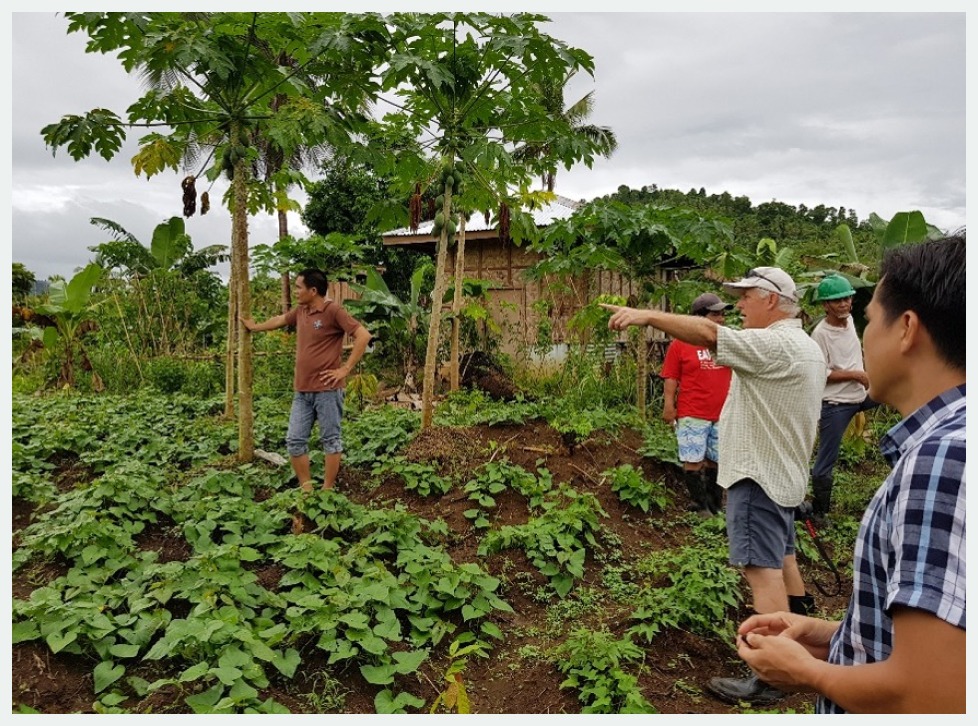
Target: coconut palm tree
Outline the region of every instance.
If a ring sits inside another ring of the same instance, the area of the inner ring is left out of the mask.
[[[610,157],[616,150],[618,145],[616,136],[612,129],[587,123],[587,119],[592,115],[594,104],[594,91],[589,92],[568,107],[564,108],[564,90],[575,73],[571,73],[560,79],[549,79],[534,85],[542,104],[554,119],[561,120],[571,127],[573,137],[586,140],[592,145],[596,153],[606,158]],[[555,140],[525,143],[513,153],[516,158],[540,165],[542,186],[549,192],[553,192],[557,170]],[[567,143],[567,139],[563,139],[558,143]]]

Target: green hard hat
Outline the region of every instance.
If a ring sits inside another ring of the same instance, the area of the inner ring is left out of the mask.
[[[852,286],[846,278],[840,275],[833,274],[825,277],[818,285],[815,300],[816,302],[820,302],[850,297],[854,295],[855,291]]]

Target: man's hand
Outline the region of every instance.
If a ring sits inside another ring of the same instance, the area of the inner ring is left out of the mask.
[[[258,324],[254,320],[248,317],[243,316],[239,316],[239,319],[249,331],[254,331]]]
[[[345,379],[350,374],[350,370],[345,367],[326,370],[321,372],[321,378],[324,383],[333,386],[339,386]]]
[[[749,636],[778,636],[795,641],[807,650],[813,657],[824,660],[828,657],[829,644],[832,636],[839,627],[839,623],[782,611],[774,613],[752,615],[740,625],[737,632],[738,646],[743,641],[750,645]]]
[[[664,421],[671,425],[675,426],[677,421],[677,411],[674,405],[665,404],[663,408],[662,417]]]
[[[643,326],[648,324],[648,320],[647,311],[639,309],[603,303],[599,306],[613,313],[609,320],[608,327],[613,330],[622,330],[630,326]]]
[[[766,683],[785,691],[812,690],[812,667],[819,662],[805,646],[789,637],[785,637],[785,631],[780,634],[764,635],[754,632],[737,636],[737,644],[738,654],[760,679]]]
[[[867,374],[863,371],[853,371],[853,379],[860,383],[864,388],[868,389],[870,384]]]

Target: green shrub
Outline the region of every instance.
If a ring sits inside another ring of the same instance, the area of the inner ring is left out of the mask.
[[[610,479],[612,490],[617,493],[622,501],[637,507],[647,513],[653,504],[660,512],[668,506],[670,499],[667,490],[661,482],[652,482],[646,479],[640,470],[635,469],[630,463],[601,472],[602,476]]]
[[[633,642],[629,636],[617,640],[611,633],[581,628],[574,631],[568,639],[557,651],[556,666],[567,677],[561,684],[561,688],[574,688],[582,705],[582,713],[612,714],[629,713],[657,713],[655,707],[646,700],[642,694],[635,676],[625,672],[623,665],[642,662],[645,652]]]
[[[152,386],[164,393],[177,393],[182,389],[187,377],[185,366],[178,360],[171,358],[158,358],[145,364],[144,368],[147,379]]]

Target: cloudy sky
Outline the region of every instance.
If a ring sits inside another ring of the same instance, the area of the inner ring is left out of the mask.
[[[592,122],[614,129],[620,146],[613,158],[558,174],[556,192],[577,200],[614,192],[622,184],[638,189],[645,185],[748,196],[756,204],[773,200],[794,204],[843,206],[865,219],[873,211],[886,219],[901,210],[920,209],[931,223],[949,231],[966,224],[965,13],[861,13],[647,12],[559,13],[535,4],[551,18],[544,31],[594,56],[595,77],[577,77],[565,96],[570,103],[592,89],[596,94]],[[115,58],[84,53],[85,35],[66,35],[66,20],[52,11],[10,13],[12,83],[10,108],[12,261],[22,262],[41,279],[53,274],[68,275],[92,258],[88,248],[108,238],[88,221],[92,217],[112,218],[147,243],[156,224],[181,212],[180,174],[136,178],[129,162],[136,150],[137,132],[111,162],[95,157],[76,163],[62,150],[55,157],[44,145],[39,129],[64,115],[104,107],[123,115],[127,106],[143,93],[137,78],[127,76]],[[209,215],[186,220],[196,246],[230,243],[230,215],[215,202]],[[251,244],[273,242],[277,231],[271,216],[250,220]],[[304,232],[297,218],[292,223],[293,234]],[[220,187],[213,188],[211,199],[220,199]]]

